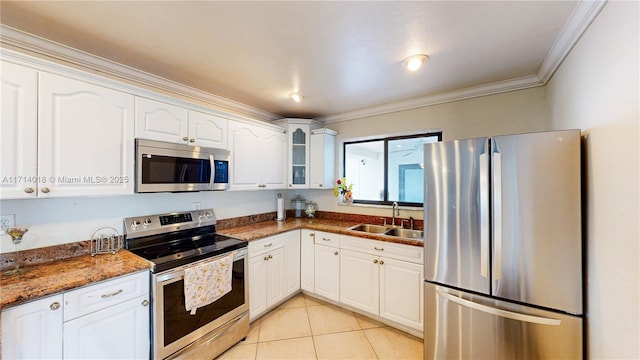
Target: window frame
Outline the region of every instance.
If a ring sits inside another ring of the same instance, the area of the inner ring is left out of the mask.
[[[342,172],[343,176],[346,176],[346,163],[347,157],[346,146],[352,144],[383,141],[384,154],[383,168],[384,166],[384,195],[383,200],[369,200],[353,199],[353,204],[380,205],[386,205],[390,206],[395,202],[400,206],[409,207],[423,207],[423,202],[418,203],[414,202],[389,201],[388,164],[388,147],[390,141],[407,139],[434,136],[437,136],[437,143],[442,141],[442,130],[428,130],[430,131],[408,134],[400,134],[376,137],[378,136],[369,137],[362,139],[345,140],[342,144]]]

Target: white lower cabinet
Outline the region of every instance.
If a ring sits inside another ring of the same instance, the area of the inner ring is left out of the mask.
[[[423,273],[422,248],[407,245],[343,236],[341,240],[340,279],[340,302],[380,317],[419,331],[423,331]]]
[[[300,230],[295,230],[283,234],[285,243],[285,273],[284,288],[285,296],[293,294],[300,290],[301,260]]]
[[[379,315],[379,293],[380,289],[379,272],[379,259],[372,255],[342,249],[340,264],[340,302],[373,314]]]
[[[64,359],[147,359],[149,355],[149,305],[148,295],[144,295],[103,310],[92,313],[64,323]]]
[[[2,359],[33,359],[37,358],[62,359],[148,359],[150,346],[149,319],[149,272],[138,273],[121,277],[6,309],[2,313]]]
[[[63,295],[59,294],[6,309],[2,313],[2,359],[61,359],[63,351]]]
[[[339,235],[317,231],[316,230],[314,238],[315,243],[314,250],[314,292],[319,295],[331,300],[339,301],[340,293],[340,239]]]
[[[381,258],[380,263],[380,316],[382,317],[418,330],[423,332],[423,310],[424,306],[423,265],[389,258]]]
[[[314,271],[314,245],[315,231],[307,229],[302,229],[300,233],[300,258],[301,262],[300,267],[300,286],[302,290],[313,292],[315,288]]]
[[[269,310],[288,296],[299,290],[300,259],[299,230],[290,232],[255,241],[249,242],[249,297],[250,317],[251,321]]]

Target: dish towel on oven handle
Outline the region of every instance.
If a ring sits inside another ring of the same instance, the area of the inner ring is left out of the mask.
[[[212,261],[206,261],[200,264],[185,268],[184,273],[185,308],[191,315],[195,315],[197,309],[213,302],[220,298],[232,290],[232,272],[234,253],[230,254]]]

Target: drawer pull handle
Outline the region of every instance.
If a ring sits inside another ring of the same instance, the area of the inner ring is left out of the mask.
[[[113,293],[109,294],[104,294],[100,297],[104,298],[102,299],[107,298],[118,295],[124,291],[121,289]]]
[[[335,250],[334,255],[338,255],[339,254],[337,250],[336,252]]]
[[[331,241],[331,239],[329,238],[324,238],[323,236],[322,240],[327,241]]]
[[[149,301],[145,299],[145,300],[142,301],[141,305],[145,307],[149,305]]]
[[[375,250],[380,251],[384,251],[384,248],[382,248],[374,247]]]
[[[315,233],[311,233],[310,232],[309,237],[311,237],[315,238]]]
[[[269,244],[265,244],[264,246],[265,248],[268,247],[272,246],[274,244],[270,243]]]
[[[59,309],[61,305],[60,304],[59,302],[55,302],[51,304],[50,307],[51,310],[55,310]]]

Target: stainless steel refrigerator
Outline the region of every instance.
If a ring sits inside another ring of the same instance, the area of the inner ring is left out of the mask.
[[[425,237],[425,322],[425,359],[578,359],[583,357],[583,245],[581,233],[581,179],[580,134],[579,130],[566,130],[424,144],[425,197],[424,201]]]

